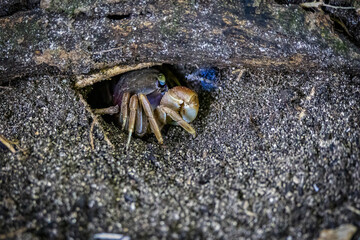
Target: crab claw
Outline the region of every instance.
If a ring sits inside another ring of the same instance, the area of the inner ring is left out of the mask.
[[[196,117],[199,109],[199,104],[198,95],[193,91],[185,87],[181,86],[177,86],[167,91],[163,97],[160,103],[161,106],[164,106],[169,108],[177,112],[181,115],[182,119],[186,121],[188,123],[192,122]]]
[[[158,113],[158,117],[164,124],[168,123],[172,123],[176,125],[180,125],[184,129],[195,137],[196,136],[196,132],[192,126],[189,123],[193,121],[196,117],[199,109],[199,105],[198,96],[195,92],[185,87],[178,86],[171,89],[167,92],[165,94],[161,100],[160,104],[157,109],[159,114]]]

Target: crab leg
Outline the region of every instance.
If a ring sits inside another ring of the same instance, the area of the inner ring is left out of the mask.
[[[146,115],[150,124],[151,129],[152,131],[155,135],[157,139],[160,144],[163,144],[163,139],[158,125],[154,117],[154,115],[150,104],[148,100],[144,94],[139,94],[138,96]]]
[[[122,129],[124,130],[125,128],[128,116],[128,106],[130,95],[130,93],[129,92],[125,92],[122,97],[121,105],[120,120],[122,120]]]
[[[134,129],[137,136],[141,137],[145,135],[147,132],[148,127],[149,123],[148,124],[147,118],[143,109],[140,105],[137,110],[135,124],[135,129]]]
[[[158,106],[158,110],[159,108],[160,112],[164,112],[173,120],[178,124],[185,130],[191,134],[195,137],[196,136],[196,132],[192,126],[184,120],[183,119],[178,113],[170,108],[163,106]]]
[[[130,99],[130,105],[129,103],[130,108],[130,112],[128,128],[129,135],[128,136],[128,140],[126,145],[126,149],[128,149],[131,139],[132,134],[134,129],[135,122],[137,109],[138,107],[138,97],[135,95],[133,95]]]

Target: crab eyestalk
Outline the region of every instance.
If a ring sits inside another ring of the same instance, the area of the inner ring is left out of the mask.
[[[195,130],[189,124],[185,124],[192,122],[196,118],[199,108],[199,104],[198,95],[193,91],[185,87],[181,86],[177,86],[169,90],[163,97],[160,103],[160,105],[175,122],[175,124],[178,124],[193,135],[195,136],[196,134]],[[174,119],[173,116],[175,114],[170,114],[171,111],[168,110],[166,111],[167,108],[179,114],[186,123],[179,121],[181,119]]]

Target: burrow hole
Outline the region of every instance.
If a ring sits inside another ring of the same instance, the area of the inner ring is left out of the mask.
[[[200,106],[196,122],[198,118],[204,118],[208,114],[210,105],[213,99],[213,96],[218,88],[220,76],[220,70],[215,67],[199,67],[188,65],[178,65],[162,64],[164,65],[152,67],[165,75],[167,85],[169,89],[179,84],[193,90],[198,94]],[[84,89],[83,90],[82,94],[92,109],[106,108],[114,105],[113,97],[114,93],[114,88],[117,83],[123,74],[120,74],[108,80],[102,81]],[[116,118],[118,117],[116,114],[114,115],[100,115],[106,123],[110,123],[109,127],[115,127],[120,128]],[[168,126],[165,126],[162,132],[166,133]],[[136,71],[140,71],[143,69],[135,70]]]

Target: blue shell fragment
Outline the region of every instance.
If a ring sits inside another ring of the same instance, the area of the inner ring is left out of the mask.
[[[195,82],[199,82],[201,83],[201,87],[206,91],[210,91],[216,89],[217,87],[216,83],[218,71],[214,68],[202,68],[204,69],[199,69],[192,73],[185,76],[185,77],[188,81]]]

